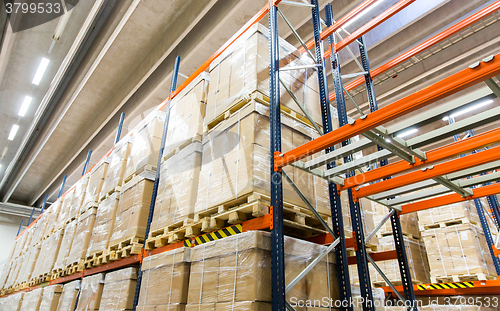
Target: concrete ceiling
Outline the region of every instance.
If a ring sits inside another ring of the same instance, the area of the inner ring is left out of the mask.
[[[86,24],[99,7],[100,0],[80,1],[76,7],[60,41],[56,42],[50,56],[50,65],[40,85],[34,88],[30,82],[41,58],[46,55],[51,43],[57,20],[14,34],[5,33],[0,56],[0,104],[2,108],[0,116],[0,153],[8,145],[7,155],[0,163],[0,198],[15,203],[38,206],[46,193],[50,193],[50,200],[55,200],[64,174],[68,176],[65,190],[77,181],[83,168],[83,163],[89,149],[93,150],[91,164],[96,162],[111,148],[120,112],[126,112],[125,127],[132,128],[167,96],[175,56],[181,56],[181,72],[189,76],[265,4],[268,0],[134,0],[112,1],[100,21],[99,28],[85,28]],[[500,49],[498,12],[484,22],[473,26],[427,53],[423,53],[394,71],[375,79],[378,100],[381,107],[460,70],[484,56],[497,53]],[[372,69],[376,67],[453,24],[493,1],[477,0],[418,0],[366,35]],[[312,36],[311,15],[307,8],[281,5],[282,10],[303,38],[308,41]],[[36,108],[54,96],[53,87],[65,82],[50,113],[45,113],[43,126],[36,127],[38,135],[30,144],[21,144],[31,136],[27,130],[37,119]],[[57,79],[67,59],[76,54],[72,49],[82,35],[93,31],[93,36],[86,41],[86,51],[67,79]],[[374,9],[347,27],[348,32],[354,30],[398,1],[383,0]],[[362,1],[333,0],[334,18],[339,18]],[[360,71],[346,50],[341,52],[342,73],[350,73]],[[17,115],[24,96],[31,93],[34,99],[27,116],[19,119]],[[361,86],[351,92],[357,104],[367,113],[365,92]],[[298,42],[284,23],[280,19],[280,35],[298,47]],[[21,128],[14,141],[8,142],[7,137],[11,127],[17,121]],[[351,101],[346,101],[351,117],[360,116]],[[350,48],[356,56],[360,52],[353,43]],[[319,0],[321,8],[331,1]],[[456,96],[465,96],[467,90]],[[12,168],[6,175],[8,165]]]

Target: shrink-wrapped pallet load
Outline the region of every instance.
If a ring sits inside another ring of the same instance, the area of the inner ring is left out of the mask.
[[[22,264],[17,279],[17,283],[22,283],[30,280],[31,277],[41,249],[40,244],[38,244],[32,247],[26,252],[21,264]]]
[[[108,168],[109,163],[107,158],[102,158],[92,169],[90,173],[89,179],[85,193],[85,197],[83,201],[80,213],[84,213],[88,209],[93,207],[97,207],[99,200],[101,191]]]
[[[477,224],[480,223],[479,217],[473,200],[470,201],[455,203],[434,208],[418,211],[418,221],[421,230],[440,228],[440,224],[446,225],[444,224],[456,221],[458,222],[456,223],[469,222]]]
[[[222,204],[243,199],[250,194],[257,193],[269,196],[270,182],[270,155],[269,146],[270,142],[269,129],[269,107],[252,100],[244,107],[227,119],[220,123],[203,137],[203,154],[195,213],[204,213],[215,209]],[[317,211],[326,214],[330,214],[329,202],[327,198],[328,190],[326,181],[294,167],[287,167],[286,172]],[[282,150],[285,152],[303,144],[315,137],[314,130],[296,119],[282,114]],[[283,182],[283,198],[284,202],[307,208],[304,202],[288,183]]]
[[[13,264],[11,268],[5,284],[5,288],[10,288],[16,284],[22,265],[24,259],[26,255],[24,254],[20,256],[13,262]]]
[[[198,185],[202,159],[202,146],[201,142],[194,142],[169,157],[162,163],[157,196],[151,227],[150,236],[154,236],[163,233],[162,228],[181,222],[188,218],[193,218],[194,211],[198,189]]]
[[[31,232],[33,229],[33,225],[24,230],[17,238],[16,236],[16,241],[12,256],[13,259],[17,258],[22,254],[25,249],[26,246],[30,245],[30,241],[29,239],[31,236]]]
[[[2,289],[6,288],[6,284],[9,274],[12,270],[14,266],[14,262],[13,261],[9,261],[4,265],[1,276],[0,277],[0,289]]]
[[[180,248],[155,255],[146,257],[143,262],[142,269],[143,273],[139,300],[137,310],[141,310],[145,311],[154,307],[167,310],[183,310],[187,302],[190,267],[190,248]]]
[[[90,243],[87,252],[87,256],[94,255],[92,254],[104,251],[108,249],[109,241],[113,230],[119,199],[119,192],[115,192],[99,203],[99,208],[98,206],[95,222],[90,240]]]
[[[30,242],[30,246],[32,247],[36,244],[40,243],[45,235],[45,231],[47,227],[47,221],[50,217],[51,210],[50,208],[46,210],[42,214],[36,221],[36,222],[33,226],[33,234],[32,234]]]
[[[168,154],[172,152],[177,148],[187,144],[195,140],[200,140],[203,133],[203,120],[205,116],[206,108],[206,100],[208,89],[208,82],[209,78],[207,73],[203,72],[181,91],[170,103],[170,111],[166,144],[164,154]]]
[[[77,218],[68,223],[64,229],[64,233],[56,260],[54,264],[53,272],[58,272],[66,267],[68,259],[74,239],[77,225]]]
[[[466,277],[478,280],[490,279],[496,277],[496,273],[491,255],[482,229],[476,225],[467,223],[465,224],[444,227],[437,229],[431,229],[423,231],[422,235],[428,255],[432,282],[443,281],[459,281]]]
[[[209,69],[210,75],[210,82],[207,102],[206,115],[204,123],[210,129],[218,122],[224,119],[226,114],[235,112],[244,100],[250,97],[256,91],[265,96],[269,96],[269,30],[261,24],[256,24],[248,30],[217,58],[212,62]],[[320,101],[318,86],[318,79],[315,69],[310,68],[296,70],[284,71],[280,72],[280,78],[291,91],[303,106],[315,123],[322,125]],[[279,42],[280,48],[280,67],[289,67],[309,65],[313,65],[314,61],[308,57],[302,57],[293,45],[280,38]],[[281,87],[281,106],[287,111],[291,110],[303,119],[304,114],[285,89]]]
[[[56,228],[57,222],[58,217],[62,206],[63,204],[64,197],[60,197],[49,207],[50,213],[47,219],[47,223],[45,231],[43,235],[43,239],[51,234],[56,230],[61,228]]]
[[[123,186],[119,201],[112,235],[110,239],[109,246],[112,247],[127,240],[134,238],[144,239],[147,223],[154,182],[141,176],[136,176]]]
[[[21,307],[25,293],[24,292],[20,292],[7,296],[6,298],[0,299],[2,300],[2,304],[0,304],[0,310],[3,311],[19,311]]]
[[[73,203],[72,201],[70,212],[68,216],[68,221],[78,218],[79,214],[84,211],[83,203],[85,199],[86,195],[87,186],[89,181],[90,173],[87,173],[80,179],[78,181],[75,185],[75,191],[73,197]]]
[[[26,292],[23,298],[21,306],[20,311],[39,311],[40,306],[44,288],[38,288],[32,291]]]
[[[115,145],[108,158],[109,165],[106,173],[104,179],[100,195],[100,200],[102,200],[109,194],[115,191],[120,191],[122,185],[126,167],[127,160],[130,154],[131,146],[131,136],[127,136],[122,139]]]
[[[150,114],[136,126],[132,136],[132,144],[130,154],[127,160],[124,178],[124,182],[128,181],[134,176],[132,175],[140,173],[143,171],[156,171],[156,167],[158,162],[159,153],[165,119],[165,113],[159,110],[155,110]]]
[[[81,281],[80,280],[76,280],[65,284],[64,285],[58,306],[57,311],[74,311],[76,306],[77,299]]]
[[[40,254],[35,266],[32,274],[32,278],[40,276],[51,273],[53,269],[58,256],[58,254],[63,237],[64,229],[60,229],[52,234],[42,242],[41,247]]]
[[[133,309],[133,305],[137,280],[137,268],[132,267],[106,273],[99,310],[104,311],[120,311],[131,310]]]
[[[89,276],[83,278],[81,284],[81,288],[77,306],[74,311],[95,311],[99,310],[100,303],[102,295],[103,288],[104,282],[104,274],[100,273]]]
[[[82,259],[86,258],[87,250],[89,245],[92,232],[95,221],[96,214],[97,208],[91,208],[79,216],[77,222],[71,249],[66,262],[66,266],[68,266],[80,263]]]
[[[69,220],[70,215],[72,207],[75,191],[75,187],[72,187],[63,197],[61,207],[59,212],[54,226],[55,230],[62,228]]]
[[[51,285],[53,286],[44,287],[43,294],[40,305],[39,311],[57,311],[57,309],[60,299],[63,288],[63,286],[61,285]]]
[[[196,310],[192,308],[214,304],[216,308],[238,305],[247,302],[271,302],[271,238],[269,233],[255,231],[240,234],[200,245],[191,249],[191,267],[187,301],[189,310]],[[288,299],[309,299],[313,300],[326,298],[338,299],[336,287],[336,268],[333,254],[328,254],[319,264],[290,290],[287,295]],[[327,247],[289,237],[285,237],[285,275],[287,284],[294,278]]]

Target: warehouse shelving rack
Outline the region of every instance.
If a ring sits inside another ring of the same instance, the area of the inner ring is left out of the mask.
[[[281,181],[282,177],[288,178],[282,169],[288,165],[294,165],[307,170],[307,164],[301,164],[300,158],[325,150],[330,152],[320,156],[316,167],[329,164],[334,159],[345,159],[344,164],[339,166],[329,165],[327,169],[347,173],[368,164],[380,163],[378,168],[342,179],[329,177],[334,228],[327,234],[308,239],[319,244],[330,245],[329,250],[336,248],[337,260],[343,266],[339,271],[343,299],[350,299],[347,265],[358,264],[358,270],[366,274],[362,295],[370,299],[371,290],[367,268],[368,260],[373,264],[378,261],[398,259],[402,272],[408,269],[403,244],[396,245],[396,250],[366,254],[361,223],[356,221],[355,238],[344,238],[338,191],[349,191],[351,215],[359,214],[358,198],[367,197],[392,208],[385,220],[390,219],[397,239],[401,238],[397,216],[451,203],[491,196],[488,200],[490,210],[498,225],[500,206],[494,195],[500,192],[500,183],[492,183],[500,179],[500,172],[493,171],[500,167],[496,148],[469,155],[463,158],[460,172],[452,161],[429,167],[429,163],[478,149],[499,140],[500,129],[492,130],[425,153],[409,148],[407,142],[395,139],[392,135],[398,131],[380,127],[383,123],[408,113],[464,88],[485,81],[500,98],[500,88],[491,78],[500,73],[500,55],[476,64],[475,68],[466,69],[423,90],[378,110],[372,79],[402,64],[416,55],[456,34],[500,9],[500,1],[495,2],[374,70],[370,69],[363,35],[416,0],[402,0],[357,30],[338,42],[334,36],[347,22],[377,0],[366,0],[342,18],[334,23],[330,6],[325,7],[326,16],[325,20],[320,19],[317,1],[305,2],[273,0],[264,7],[183,83],[176,90],[173,82],[169,98],[159,105],[158,109],[164,109],[171,100],[201,73],[207,70],[210,64],[249,28],[269,14],[271,39],[271,57],[270,76],[272,116],[271,120],[273,157],[271,176]],[[279,2],[283,4],[300,5],[312,10],[314,33],[314,39],[305,43],[298,37],[302,45],[301,51],[309,53],[317,61],[320,80],[322,109],[326,112],[329,108],[329,101],[335,101],[340,112],[341,127],[332,132],[328,113],[323,119],[325,135],[300,147],[283,154],[279,151],[279,82],[277,26]],[[280,192],[281,183],[272,183],[273,197],[271,214],[241,223],[241,232],[254,230],[271,229],[273,240],[273,310],[293,309],[290,305],[286,307],[283,258],[283,236],[282,199]],[[412,285],[409,277],[404,274],[402,279],[406,281],[406,286],[395,286],[384,288],[387,293],[404,293],[404,299],[412,301],[415,296],[429,296],[475,294],[500,294],[500,280],[475,281],[463,287],[444,284]],[[86,270],[23,290],[28,291],[43,286],[63,283],[94,274],[140,264],[145,257],[182,247],[192,247],[195,238],[151,250],[102,266]],[[343,87],[341,83],[342,76],[338,64],[338,52],[353,42],[358,42],[362,63],[361,77]],[[364,84],[370,99],[370,113],[357,120],[346,119],[344,94]],[[500,114],[496,107],[488,116],[479,115],[462,120],[442,129],[431,138],[422,139],[416,145],[436,140],[468,130],[484,122],[490,122]],[[380,145],[376,157],[364,157],[360,160],[349,157],[353,152],[375,144]],[[329,95],[326,86],[325,66],[330,59],[335,82],[335,92]],[[396,198],[389,205],[387,200],[412,189],[420,189],[439,184],[430,178],[438,179],[443,186]],[[407,174],[412,181],[389,177],[410,167],[427,169]],[[354,136],[366,134],[368,138],[351,144],[345,142]],[[406,159],[388,165],[386,160],[391,154]],[[434,113],[452,112],[456,107],[447,104],[443,110]],[[348,257],[345,248],[356,248],[356,256]],[[441,194],[445,195],[423,201],[411,202],[419,198],[428,198]],[[324,51],[321,42],[328,39],[329,50]],[[326,173],[313,169],[311,173],[325,177]],[[119,140],[123,118],[122,114],[117,135]],[[496,256],[500,253],[490,242],[491,249]],[[175,67],[173,81],[178,74],[178,62]],[[342,147],[335,150],[331,147],[342,142]],[[385,140],[389,135],[393,139],[390,145]],[[424,120],[412,118],[414,125]],[[465,181],[456,181],[469,176],[475,176]],[[328,26],[321,32],[321,23]],[[469,196],[463,197],[464,191],[468,191]],[[447,194],[451,189],[457,193]],[[83,174],[87,171],[88,159]],[[410,166],[406,160],[414,161]],[[445,174],[450,180],[442,179]],[[314,48],[314,53],[306,52]],[[374,234],[381,224],[369,236]],[[480,186],[469,190],[473,186]]]

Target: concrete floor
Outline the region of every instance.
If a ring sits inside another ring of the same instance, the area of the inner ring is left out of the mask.
[[[126,0],[117,2],[110,10],[108,17],[91,43],[88,51],[62,91],[59,99],[43,125],[37,129],[38,137],[31,145],[20,148],[26,130],[35,120],[35,107],[50,95],[50,78],[44,79],[42,84],[33,91],[33,101],[29,116],[20,120],[21,129],[14,141],[9,143],[6,138],[12,124],[16,122],[19,102],[31,88],[31,77],[39,59],[48,49],[57,20],[16,34],[10,40],[4,39],[1,55],[9,55],[3,62],[0,55],[1,82],[0,87],[0,153],[8,143],[8,153],[0,163],[0,199],[22,204],[39,206],[46,192],[50,194],[50,201],[55,200],[63,175],[68,174],[67,189],[79,179],[88,148],[93,150],[91,163],[95,163],[111,148],[120,112],[126,112],[125,126],[130,129],[167,97],[174,60],[177,55],[181,56],[181,73],[190,75],[265,4],[266,0]],[[447,41],[390,72],[375,79],[379,108],[465,68],[473,61],[500,52],[498,11],[488,18]],[[494,1],[476,0],[418,0],[366,35],[371,65],[375,68],[410,48]],[[48,78],[56,76],[57,67],[62,64],[85,21],[99,1],[81,1],[74,10],[62,41],[57,43],[51,57],[51,66],[46,74]],[[308,40],[312,37],[311,16],[306,8],[281,6],[284,13],[304,39]],[[398,1],[384,0],[376,8],[346,28],[351,32]],[[362,1],[336,0],[332,2],[335,19],[341,17]],[[342,74],[360,71],[346,51],[341,52]],[[364,111],[368,111],[364,89],[360,87],[350,92]],[[280,35],[298,47],[298,41],[280,19]],[[352,118],[360,117],[351,101],[347,101],[348,109]],[[16,163],[6,174],[7,163]],[[353,43],[350,48],[358,55],[358,48]],[[466,90],[456,96],[462,97],[472,90]],[[331,1],[319,0],[321,7]],[[12,162],[16,157],[16,150],[20,161]],[[330,76],[329,87],[334,88]],[[436,123],[427,127],[443,126]],[[261,22],[267,26],[267,18]]]

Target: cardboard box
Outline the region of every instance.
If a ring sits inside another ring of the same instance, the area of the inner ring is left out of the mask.
[[[59,224],[57,224],[57,220],[63,203],[64,197],[60,197],[49,207],[50,211],[49,217],[48,217],[46,221],[47,221],[46,229],[43,235],[43,237],[45,237],[53,233],[56,230],[61,228],[55,226]]]
[[[69,218],[71,211],[76,187],[72,187],[62,198],[62,202],[60,210],[57,216],[57,218],[54,227],[56,230],[64,227],[64,226],[69,219]]]
[[[235,310],[242,311],[264,311],[271,310],[272,308],[272,304],[270,303],[262,302],[248,301],[244,301],[242,302],[237,302],[219,303],[215,304],[215,311],[231,311]]]
[[[68,216],[68,220],[76,219],[79,215],[81,209],[83,213],[82,207],[85,197],[90,175],[90,172],[86,174],[75,184],[75,190],[72,203],[70,212]]]
[[[203,154],[195,213],[206,211],[226,202],[243,197],[253,192],[268,195],[270,190],[269,111],[268,107],[253,100],[244,107],[203,136]],[[286,172],[303,193],[312,205],[321,213],[330,214],[328,195],[328,189],[326,181],[293,167],[287,167]],[[299,121],[282,115],[282,141],[283,153],[311,140],[315,135],[313,130]],[[307,208],[302,200],[288,183],[283,182],[283,201]]]
[[[84,212],[88,209],[94,206],[96,207],[99,200],[101,191],[108,168],[109,164],[109,160],[106,158],[104,158],[91,170],[89,179],[85,193],[85,197],[83,201],[82,206],[80,213]]]
[[[109,163],[107,171],[104,180],[100,195],[100,200],[104,199],[107,194],[115,191],[117,187],[121,187],[123,183],[123,179],[125,172],[127,160],[130,154],[131,146],[131,136],[126,136],[119,141],[115,146],[108,158]]]
[[[105,278],[99,310],[104,311],[113,311],[132,310],[137,282],[137,268],[131,267],[107,273]]]
[[[40,254],[38,259],[35,265],[32,277],[36,277],[51,272],[57,259],[60,247],[63,237],[64,229],[60,229],[52,234],[42,242],[41,247]]]
[[[226,303],[252,301],[271,302],[271,261],[270,254],[271,242],[269,233],[257,231],[240,234],[200,245],[191,249],[191,269],[188,296],[188,309],[190,305],[208,305],[218,303]],[[325,284],[329,278],[332,285],[336,282],[336,270],[332,253],[330,254],[302,280],[287,294],[287,298],[295,297],[301,299],[321,297],[331,297],[336,299],[338,294],[333,288],[316,286],[315,282]],[[325,247],[285,236],[286,278],[287,283],[300,273]]]
[[[32,247],[36,244],[40,243],[45,235],[45,231],[47,227],[47,221],[50,217],[51,211],[51,209],[49,208],[37,218],[36,223],[32,226],[34,227],[32,236],[30,242],[30,246]]]
[[[183,309],[187,301],[188,291],[188,285],[190,273],[190,248],[181,248],[155,255],[146,257],[143,262],[142,268],[143,276],[138,306],[145,308],[150,308],[156,306],[157,310],[179,310]]]
[[[74,240],[77,224],[77,218],[67,224],[64,230],[64,234],[61,243],[53,269],[55,270],[64,269],[66,266],[67,260],[71,250],[72,245]]]
[[[220,116],[254,92],[257,91],[269,97],[269,30],[261,24],[256,24],[248,30],[217,58],[211,64],[209,69],[210,75],[210,82],[207,101],[207,110],[204,125],[210,124]],[[322,122],[318,86],[318,76],[313,68],[299,70],[281,71],[280,77],[302,105],[315,122],[321,126]],[[280,67],[312,65],[313,59],[301,57],[294,46],[280,38]],[[287,110],[303,115],[303,113],[284,88],[281,88],[281,105]]]
[[[428,254],[431,273],[431,277],[445,277],[455,275],[471,275],[481,273],[492,276],[496,276],[496,272],[493,263],[482,228],[472,224],[462,224],[437,229],[425,230],[422,234]]]
[[[107,250],[109,245],[109,241],[113,230],[119,199],[119,193],[115,192],[105,199],[99,203],[99,206],[97,210],[96,218],[86,256],[89,256],[97,252]]]
[[[81,259],[85,259],[87,252],[88,247],[90,243],[90,239],[95,222],[97,208],[91,208],[79,216],[77,221],[76,228],[72,245],[66,262],[66,266],[68,266],[75,263],[79,263]]]
[[[403,234],[411,236],[417,239],[420,238],[419,221],[419,217],[417,217],[417,213],[407,213],[399,216],[402,230]],[[372,205],[373,215],[373,221],[375,225],[378,225],[382,220],[389,212],[389,209],[385,206],[371,201],[365,200]],[[390,219],[385,222],[385,224],[379,229],[378,234],[380,235],[392,233],[392,227]],[[433,210],[432,208],[427,211]]]
[[[63,285],[54,285],[50,286],[44,287],[43,291],[43,295],[41,301],[39,311],[57,311],[57,309],[63,289]]]
[[[41,247],[40,244],[37,244],[32,247],[26,252],[24,257],[20,263],[21,264],[21,268],[20,268],[16,283],[21,283],[27,281],[29,281],[32,276],[33,271],[39,255]]]
[[[140,176],[136,176],[122,187],[123,189],[120,195],[112,236],[111,236],[109,245],[112,246],[133,237],[144,238],[146,229],[154,181],[145,178]]]
[[[441,223],[454,220],[467,218],[470,221],[474,223],[480,223],[479,217],[473,200],[469,201],[461,202],[438,207],[421,211],[418,212],[418,216],[419,222],[420,227],[427,229],[427,227],[433,224]]]
[[[202,146],[201,142],[194,142],[184,148],[177,153],[166,159],[161,166],[160,178],[155,208],[151,225],[151,232],[170,225],[184,221],[187,218],[193,218],[198,190],[198,185],[202,159]]]
[[[165,113],[155,110],[137,126],[135,128],[132,137],[132,144],[130,154],[127,160],[126,168],[124,178],[126,180],[135,173],[141,171],[145,166],[150,165],[149,170],[156,170],[165,119]]]
[[[0,310],[11,311],[19,311],[21,307],[25,293],[23,292],[19,292],[21,293],[17,293],[7,296],[6,298],[0,299]]]
[[[80,288],[81,282],[80,280],[76,280],[65,284],[64,285],[58,306],[57,311],[73,311],[75,308],[77,300],[77,296]]]
[[[203,72],[197,77],[172,100],[170,104],[171,109],[170,112],[166,144],[164,154],[168,154],[172,152],[177,148],[193,138],[200,138],[203,133],[203,120],[205,116],[209,76],[206,72]]]
[[[95,311],[99,310],[103,290],[104,280],[104,274],[100,273],[89,276],[83,278],[81,284],[81,289],[79,298],[77,306],[75,311]]]
[[[44,288],[38,288],[34,290],[29,292],[26,292],[23,298],[21,306],[20,311],[39,311]]]

